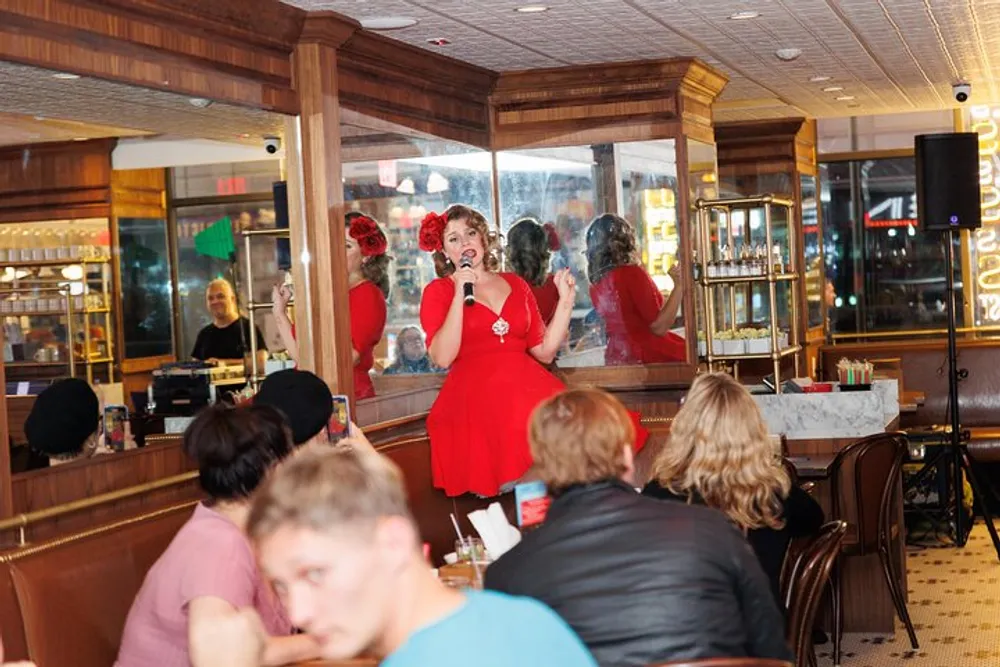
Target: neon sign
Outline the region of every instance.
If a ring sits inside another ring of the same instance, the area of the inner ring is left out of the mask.
[[[975,301],[978,307],[976,314],[976,325],[1000,323],[1000,227],[1000,155],[1000,131],[997,120],[1000,116],[1000,109],[987,106],[975,106],[970,109],[971,130],[979,134],[979,180],[981,191],[981,214],[983,226],[974,232],[974,247],[976,260]]]

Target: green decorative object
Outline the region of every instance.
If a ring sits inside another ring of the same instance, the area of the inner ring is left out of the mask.
[[[232,230],[232,224],[229,217],[224,217],[194,236],[196,250],[199,254],[228,261],[235,252],[235,245]]]

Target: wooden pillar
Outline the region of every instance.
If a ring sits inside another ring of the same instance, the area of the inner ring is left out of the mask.
[[[0,363],[0,404],[0,519],[13,517],[12,475],[10,453],[10,443],[6,397],[6,381],[4,364]],[[4,336],[2,327],[0,327],[0,347],[2,347]]]
[[[286,131],[290,212],[297,329],[301,367],[312,371],[328,382],[334,392],[353,396],[353,368],[346,263],[340,129],[340,109],[337,68],[337,50],[358,27],[339,16],[327,13],[315,13],[308,17],[293,56],[294,82],[301,110],[299,118],[287,121]]]

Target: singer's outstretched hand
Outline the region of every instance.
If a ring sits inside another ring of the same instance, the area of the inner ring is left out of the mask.
[[[574,302],[576,294],[576,284],[575,279],[568,268],[564,268],[556,273],[553,280],[558,292],[560,302]]]

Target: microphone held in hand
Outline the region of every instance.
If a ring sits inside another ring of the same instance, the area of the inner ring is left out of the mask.
[[[472,283],[464,283],[463,286],[464,304],[467,306],[472,306],[475,302]],[[472,268],[473,253],[470,251],[463,254],[460,260],[460,268]]]

